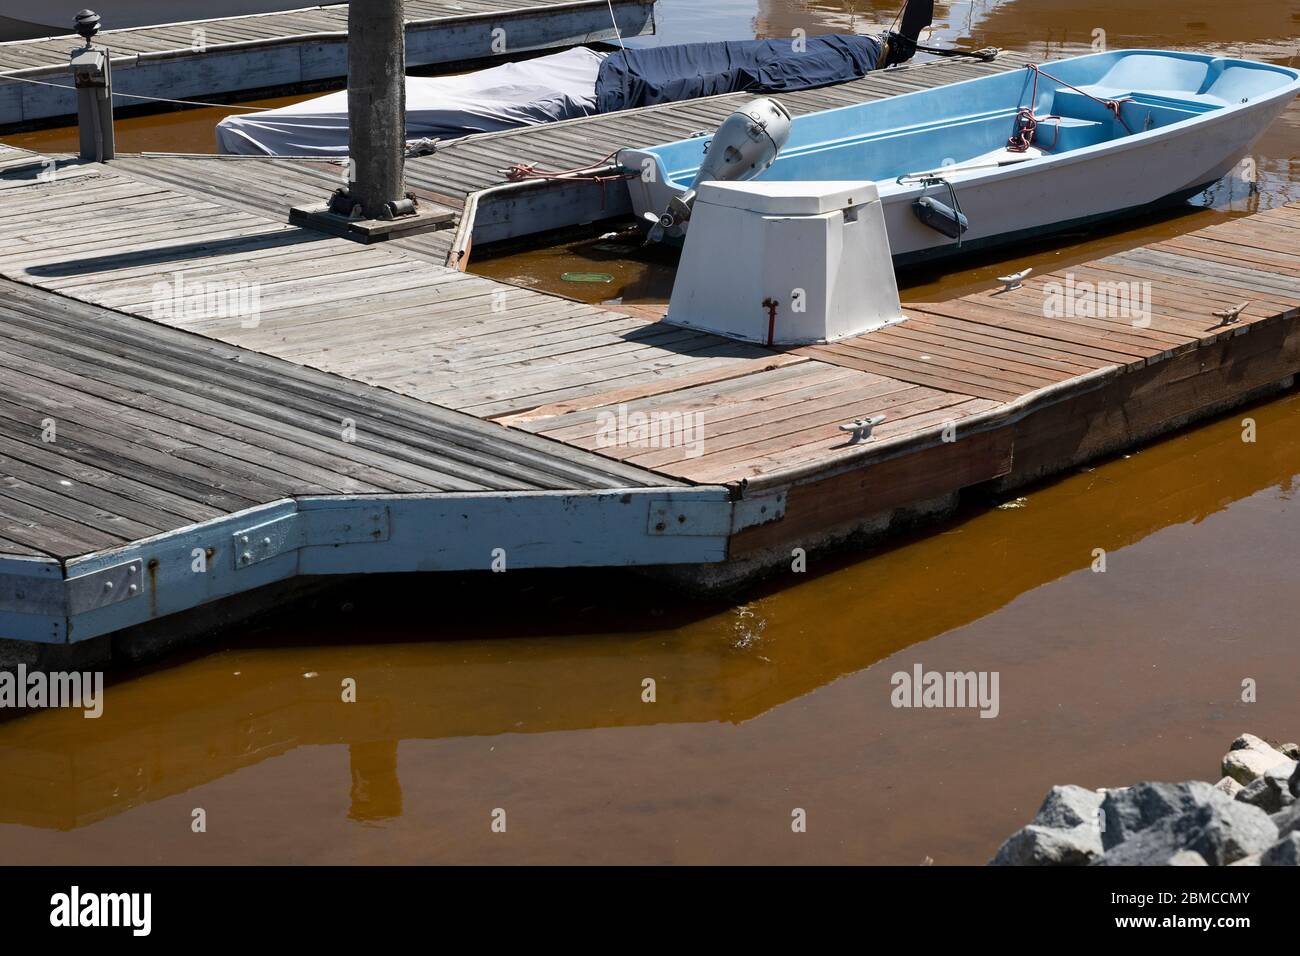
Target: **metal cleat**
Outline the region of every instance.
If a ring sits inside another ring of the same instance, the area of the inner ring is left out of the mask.
[[[1014,291],[1022,287],[1022,281],[1032,273],[1032,267],[1008,276],[997,277],[998,281],[1003,283],[1004,287],[998,294]]]
[[[1236,306],[1214,311],[1212,315],[1220,320],[1216,327],[1229,325],[1238,322],[1241,314],[1251,303],[1250,301],[1245,301]]]
[[[874,427],[885,421],[886,416],[882,414],[860,419],[837,426],[842,431],[853,433],[849,444],[856,444],[871,438]]]

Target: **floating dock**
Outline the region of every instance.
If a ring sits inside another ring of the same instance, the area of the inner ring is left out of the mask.
[[[600,308],[463,273],[470,241],[521,227],[485,214],[510,162],[593,163],[614,149],[708,127],[731,110],[735,98],[720,98],[463,141],[408,168],[413,188],[458,213],[449,228],[367,246],[288,225],[289,206],[318,200],[342,181],[337,165],[295,160],[140,155],[98,165],[0,151],[0,278],[0,504],[0,630],[11,640],[74,645],[300,575],[534,567],[667,566],[724,583],[856,534],[878,535],[919,517],[946,514],[966,488],[1009,489],[1291,385],[1300,366],[1300,205],[1283,207],[1028,280],[1020,289],[905,306],[905,323],[831,345],[773,350],[664,324],[653,307]],[[822,108],[826,98],[883,95],[1018,63],[1000,62],[921,65],[786,99],[795,110]],[[1142,286],[1151,305],[1142,318],[1048,314],[1043,304],[1054,288],[1085,282]],[[656,446],[609,439],[607,427],[634,414],[701,423],[698,440]],[[617,214],[621,183],[540,182],[504,201],[562,220],[553,196],[578,188],[604,195],[604,213]],[[240,315],[185,305],[212,287],[256,290],[257,309]],[[850,445],[839,424],[876,413],[887,416],[870,441]],[[1228,325],[1213,313],[1248,303]],[[571,207],[569,225],[590,213]]]
[[[131,97],[202,100],[261,91],[307,90],[347,76],[347,4],[304,5],[304,9],[119,30],[106,30],[95,41],[113,51],[112,68],[118,109],[152,104]],[[654,0],[411,0],[407,0],[407,67],[435,66],[616,39],[654,33]],[[68,71],[69,51],[83,44],[78,36],[0,43],[0,129],[76,115],[76,101]],[[106,11],[104,25],[111,28],[111,11]]]

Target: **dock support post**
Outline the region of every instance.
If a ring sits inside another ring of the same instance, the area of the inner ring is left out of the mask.
[[[351,174],[349,198],[360,207],[364,219],[389,220],[410,212],[404,179],[405,131],[405,26],[403,0],[353,0],[349,5],[348,36],[348,80]]]
[[[406,152],[406,47],[406,29],[403,0],[350,0],[348,23],[348,72],[349,164],[347,187],[337,189],[325,204],[291,207],[289,220],[292,224],[367,243],[444,228],[456,219],[456,210],[429,199],[420,200],[405,187],[404,168]]]
[[[112,94],[111,63],[108,49],[93,46],[93,38],[100,30],[100,17],[92,11],[86,10],[76,15],[75,30],[86,40],[86,47],[72,51],[70,65],[77,93],[81,159],[90,162],[107,162],[115,157],[115,139]]]

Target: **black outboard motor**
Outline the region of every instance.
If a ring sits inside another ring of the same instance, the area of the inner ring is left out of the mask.
[[[987,61],[995,58],[1000,51],[992,46],[975,50],[958,48],[938,48],[919,44],[919,38],[922,32],[931,25],[933,18],[933,0],[908,0],[904,7],[898,31],[888,31],[881,36],[882,54],[877,69],[906,62],[912,58],[918,50],[943,57],[961,56],[972,57]]]
[[[912,58],[918,48],[918,44],[921,33],[931,25],[933,20],[933,0],[906,0],[898,31],[888,31],[883,38],[883,53],[880,68],[906,62]]]

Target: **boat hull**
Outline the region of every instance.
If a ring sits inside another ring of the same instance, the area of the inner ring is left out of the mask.
[[[1066,157],[1043,165],[1029,164],[967,179],[954,177],[958,198],[970,225],[960,244],[922,224],[913,213],[912,204],[924,194],[948,202],[947,188],[899,188],[893,183],[881,188],[890,244],[897,264],[904,265],[929,261],[1129,216],[1193,197],[1238,168],[1260,136],[1285,108],[1286,103],[1272,103],[1247,111],[1225,114],[1213,130],[1170,130],[1171,136],[1147,145],[1132,140],[1106,152]]]
[[[898,264],[922,262],[1113,218],[1193,195],[1230,173],[1300,90],[1300,72],[1267,64],[1161,51],[1116,51],[1044,65],[1061,83],[1042,75],[1034,87],[1029,71],[979,79],[797,118],[786,150],[760,180],[859,180],[875,182],[884,206],[890,248]],[[706,141],[701,139],[620,154],[625,167],[643,173],[629,184],[637,216],[657,215],[689,187]],[[913,209],[923,195],[951,207],[954,197],[968,224],[960,243],[920,220]],[[1053,133],[1042,122],[1029,160],[1004,148],[1018,109],[1031,101],[1039,121],[1055,120]],[[1102,102],[1113,97],[1125,101],[1117,120]],[[1148,76],[1154,88],[1127,91],[1136,78]],[[912,172],[934,171],[940,179],[903,176]]]

